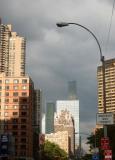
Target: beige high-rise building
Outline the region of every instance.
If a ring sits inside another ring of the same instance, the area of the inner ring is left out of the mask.
[[[110,60],[106,60],[105,63],[105,84],[106,100],[106,112],[115,112],[115,59],[108,59]],[[102,66],[98,66],[97,72],[98,86],[98,111],[99,113],[103,113],[104,112],[103,101],[103,81]]]
[[[25,74],[25,41],[24,37],[22,37],[18,36],[16,32],[11,32],[11,36],[9,40],[10,40],[9,43],[9,58],[8,71],[8,75],[11,76],[24,76]]]
[[[9,41],[11,30],[10,32],[10,27],[7,25],[5,25],[1,24],[0,27],[0,74],[2,72],[6,72],[7,75],[8,71],[8,63],[9,59],[8,61],[9,53]]]
[[[0,27],[0,73],[4,72],[6,75],[7,76],[24,76],[25,74],[25,41],[24,37],[20,37],[16,32],[12,32],[12,26],[10,25],[5,25],[1,24]]]

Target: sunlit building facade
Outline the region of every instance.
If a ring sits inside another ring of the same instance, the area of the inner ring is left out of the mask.
[[[79,147],[79,100],[61,100],[63,101],[58,100],[56,103],[56,112],[59,113],[62,111],[60,110],[66,110],[67,109],[71,114],[74,120],[75,132],[76,133],[75,136],[75,143],[76,149],[78,145]]]
[[[6,76],[24,76],[25,74],[25,43],[26,45],[24,37],[19,36],[16,32],[12,32],[12,26],[10,24],[8,25],[1,24],[0,27],[0,73],[4,72]]]
[[[55,114],[54,123],[54,131],[55,133],[59,131],[66,131],[68,132],[69,140],[69,156],[74,156],[75,150],[75,132],[74,121],[72,116],[68,110],[67,112],[67,108],[66,110],[62,110],[61,112],[57,114],[57,113]]]
[[[115,112],[115,59],[108,59],[110,60],[106,60],[105,63],[105,85],[106,101],[106,112]],[[103,77],[102,66],[100,66],[97,68],[97,72],[98,86],[98,111],[99,113],[103,113],[104,112],[103,99]]]
[[[47,134],[45,134],[45,140],[47,140],[58,145],[59,145],[60,148],[64,150],[68,155],[69,153],[69,139],[68,132],[66,131],[59,131],[59,132]]]

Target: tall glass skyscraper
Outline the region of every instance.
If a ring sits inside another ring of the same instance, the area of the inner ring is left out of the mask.
[[[54,116],[55,108],[55,104],[53,103],[47,103],[46,108],[46,121],[45,125],[46,125],[45,131],[48,135],[48,133],[52,133],[54,130]]]
[[[68,99],[71,100],[76,100],[77,99],[76,86],[76,81],[69,81],[68,84]]]

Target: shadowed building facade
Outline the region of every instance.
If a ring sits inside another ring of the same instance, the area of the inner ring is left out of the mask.
[[[42,115],[42,91],[40,89],[36,89],[35,91],[34,89],[34,109],[33,107],[34,116],[33,117],[35,129],[36,128],[40,134],[41,131],[41,127]]]

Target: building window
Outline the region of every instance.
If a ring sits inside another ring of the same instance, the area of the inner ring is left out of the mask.
[[[27,105],[23,105],[22,104],[21,109],[27,109]]]
[[[13,136],[17,136],[18,134],[18,132],[12,132],[13,134]]]
[[[26,125],[21,125],[21,129],[26,129]]]
[[[21,136],[26,136],[26,132],[22,131],[24,132],[21,132]]]
[[[27,92],[22,92],[22,96],[27,96]]]
[[[18,86],[13,86],[13,89],[16,90],[18,89]]]
[[[26,143],[26,138],[21,138],[21,142],[24,143]]]
[[[27,121],[25,118],[23,119],[21,119],[21,123],[26,123]]]
[[[19,107],[15,105],[14,104],[13,109],[17,109]]]
[[[18,102],[18,99],[13,99],[13,102],[16,103]]]
[[[9,96],[9,92],[7,92],[6,91],[5,96]]]
[[[8,106],[6,104],[4,108],[7,109],[8,109]]]
[[[9,90],[9,86],[5,86],[5,90]]]
[[[6,124],[8,124],[8,120],[6,119],[4,119],[4,124],[8,125]]]
[[[14,79],[14,81],[13,81],[15,84],[20,82],[19,81],[18,79]]]
[[[23,103],[27,103],[28,101],[28,99],[27,98],[24,98],[20,99],[20,102]]]
[[[1,91],[0,93],[0,97],[2,95]]]
[[[18,129],[18,125],[13,125],[12,128],[14,129]],[[16,140],[16,139],[15,138],[15,140]]]
[[[18,119],[14,118],[13,117],[12,122],[13,124],[17,124],[18,123]]]
[[[23,85],[25,86],[22,86],[22,89],[25,90],[27,89],[27,86]]]
[[[8,103],[9,101],[9,99],[5,99],[5,102]]]
[[[2,80],[0,80],[0,85],[2,82]]]
[[[26,151],[21,151],[20,154],[23,158],[26,154]],[[27,149],[25,147],[23,148],[21,144],[21,148],[20,146],[21,149]],[[27,160],[25,158],[22,160]]]
[[[18,92],[14,92],[13,95],[14,96],[18,96]]]
[[[22,83],[25,84],[27,83],[27,79],[22,79]]]
[[[9,83],[9,79],[6,79],[5,82],[7,85]]]
[[[18,114],[18,112],[13,112],[13,116],[17,116]]]
[[[0,86],[0,90],[2,90],[2,86]]]
[[[27,114],[27,112],[21,112],[22,117],[23,116],[26,116]]]
[[[4,115],[6,118],[8,116],[8,112],[5,112]]]
[[[8,129],[8,125],[4,125],[4,129],[8,130],[6,129]]]

